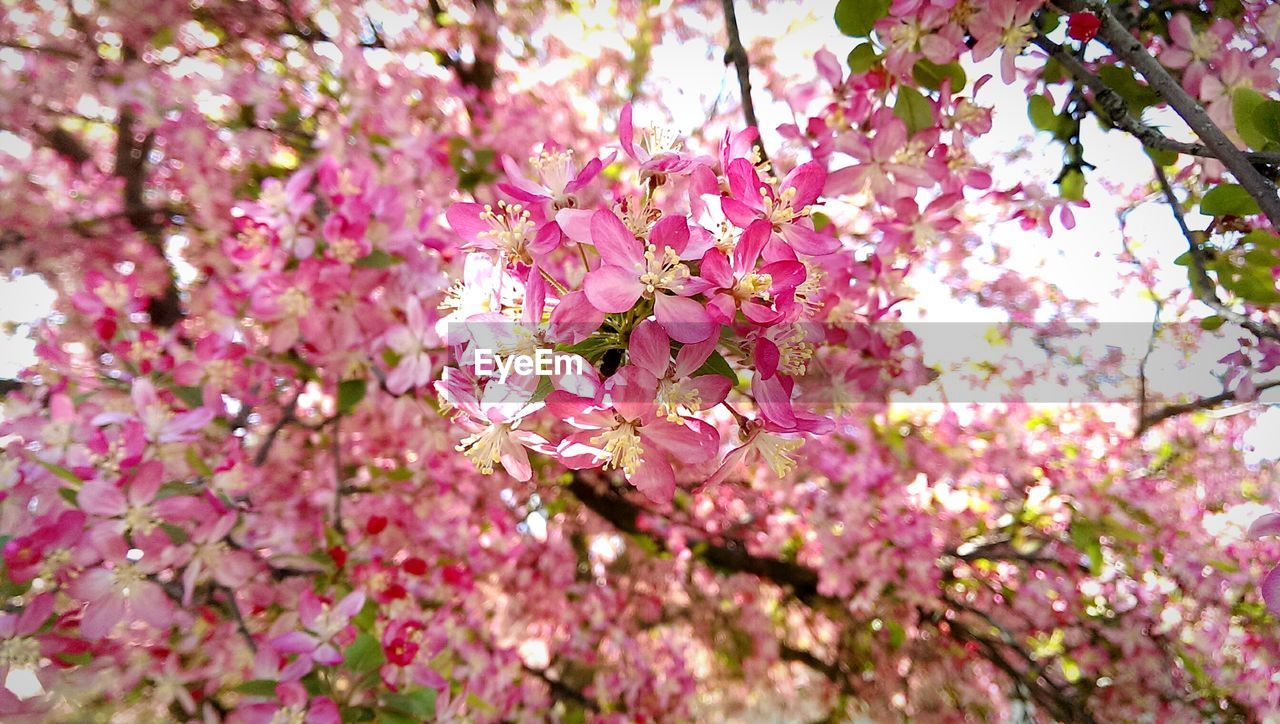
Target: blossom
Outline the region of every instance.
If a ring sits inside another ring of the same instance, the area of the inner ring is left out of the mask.
[[[622,149],[629,157],[638,162],[642,180],[652,178],[661,179],[668,175],[679,175],[689,173],[696,165],[709,163],[710,159],[704,156],[696,156],[683,150],[683,143],[675,130],[663,127],[641,128],[638,133],[633,125],[631,104],[626,104],[622,109],[619,122],[619,138]],[[640,138],[637,144],[636,135]]]
[[[672,459],[686,465],[704,462],[714,455],[720,439],[715,428],[700,419],[679,414],[678,409],[693,402],[687,394],[670,396],[660,409],[657,399],[660,381],[649,371],[637,365],[626,365],[606,382],[591,378],[583,396],[562,388],[551,392],[546,399],[547,409],[581,431],[567,436],[557,447],[555,455],[571,469],[597,467],[621,470],[629,482],[653,502],[668,503],[674,494],[676,482]],[[638,350],[652,351],[658,339],[656,335],[638,345]]]
[[[348,629],[352,618],[364,607],[366,597],[363,591],[357,590],[348,594],[334,605],[309,591],[303,591],[298,600],[298,615],[303,631],[294,631],[274,637],[269,642],[272,648],[284,654],[299,654],[298,658],[281,673],[281,681],[296,681],[311,670],[313,663],[330,666],[342,663],[343,657],[337,646],[336,638]]]
[[[692,343],[703,341],[715,333],[715,327],[703,306],[689,297],[703,290],[706,284],[692,275],[680,257],[689,242],[689,229],[684,216],[666,216],[654,224],[647,241],[643,243],[610,210],[600,210],[591,218],[592,241],[601,258],[601,265],[588,273],[584,281],[585,296],[594,308],[605,313],[628,312],[640,298],[650,299],[658,322],[677,342]]]
[[[173,621],[173,607],[163,589],[151,576],[168,567],[169,561],[157,551],[145,551],[130,547],[123,538],[117,535],[93,544],[103,558],[102,564],[82,572],[67,587],[68,592],[75,598],[86,603],[81,617],[80,630],[83,636],[90,640],[100,639],[107,635],[116,624],[126,620],[141,620],[161,629],[167,629]]]
[[[405,304],[406,322],[389,329],[386,335],[387,346],[397,354],[398,361],[386,379],[387,389],[396,394],[429,384],[433,377],[434,367],[431,355],[440,344],[435,327],[429,323],[420,303],[416,297],[410,297]]]
[[[822,191],[827,177],[826,171],[814,161],[796,167],[783,179],[780,190],[776,194],[771,186],[761,181],[754,167],[743,158],[731,162],[727,175],[732,193],[721,200],[724,214],[739,227],[745,229],[758,219],[767,221],[773,232],[795,251],[807,255],[827,255],[840,247],[837,239],[815,231],[808,218],[812,212],[812,206]]]

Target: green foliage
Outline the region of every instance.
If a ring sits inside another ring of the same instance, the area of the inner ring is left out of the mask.
[[[869,42],[865,42],[855,47],[849,54],[847,59],[847,63],[851,71],[855,74],[861,74],[866,72],[879,63],[881,56],[877,54],[873,45]]]
[[[338,413],[347,414],[364,398],[367,390],[367,381],[363,379],[343,380],[338,386],[336,400]]]
[[[919,91],[907,86],[898,88],[898,96],[894,108],[894,113],[905,122],[909,132],[914,133],[933,126],[933,115],[930,103]]]
[[[926,59],[921,59],[913,66],[912,73],[914,79],[924,87],[936,90],[940,89],[944,80],[951,79],[950,89],[953,93],[958,92],[964,88],[967,82],[967,77],[963,69],[957,61],[944,65],[938,65]]]
[[[348,669],[360,673],[372,672],[379,668],[386,661],[380,643],[372,634],[361,632],[344,653],[344,663]]]
[[[1251,195],[1241,185],[1228,183],[1216,186],[1205,194],[1201,201],[1201,213],[1210,216],[1249,216],[1259,213],[1260,209]]]
[[[834,13],[835,22],[839,30],[847,36],[862,37],[869,35],[876,21],[883,17],[887,14],[892,0],[839,0]]]

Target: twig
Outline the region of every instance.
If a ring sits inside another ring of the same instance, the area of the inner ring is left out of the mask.
[[[749,56],[741,40],[733,0],[721,0],[725,19],[728,44],[725,54],[725,62],[734,64],[737,75],[745,120],[748,126],[759,128],[752,97]],[[762,162],[768,163],[769,159],[761,137],[757,137],[756,145]]]
[[[235,599],[235,592],[230,588],[223,586],[219,586],[226,597],[226,607],[231,614],[235,622],[240,633],[253,653],[257,653],[257,644],[249,630],[241,612]]]
[[[283,428],[296,417],[296,408],[300,393],[296,393],[287,405],[279,421],[271,428],[257,452],[254,458],[254,465],[259,468],[266,463],[272,446]]]
[[[1257,202],[1263,213],[1275,228],[1280,229],[1280,197],[1274,184],[1255,169],[1243,151],[1238,148],[1215,123],[1201,104],[1183,89],[1179,82],[1159,63],[1112,13],[1106,3],[1099,0],[1056,0],[1057,5],[1073,12],[1090,11],[1102,21],[1098,36],[1117,56],[1143,75],[1150,87],[1174,109],[1200,138],[1217,159],[1227,167],[1241,185]]]
[[[1170,151],[1198,157],[1218,158],[1218,156],[1204,145],[1179,141],[1170,138],[1157,129],[1132,116],[1125,100],[1065,48],[1042,35],[1038,35],[1031,41],[1060,63],[1076,80],[1092,90],[1096,100],[1106,114],[1106,119],[1117,128],[1133,136],[1146,147],[1158,150]],[[1251,162],[1280,165],[1280,152],[1246,152],[1245,155]]]
[[[1214,310],[1217,315],[1252,332],[1255,336],[1280,341],[1280,330],[1275,325],[1257,320],[1230,308],[1219,299],[1215,291],[1216,284],[1209,278],[1206,267],[1204,253],[1193,231],[1188,226],[1171,183],[1161,166],[1153,161],[1154,172],[1164,196],[1174,215],[1178,227],[1188,242],[1192,265],[1192,290],[1197,299]]]
[[[332,423],[333,427],[331,443],[331,452],[333,463],[335,479],[333,515],[334,519],[334,528],[340,536],[344,533],[344,528],[342,514],[342,501],[344,493],[344,485],[340,449],[340,423],[339,416],[335,416]]]
[[[1140,435],[1162,421],[1188,413],[1213,408],[1236,399],[1234,392],[1225,392],[1207,397],[1202,397],[1188,402],[1165,406],[1150,414],[1143,417],[1135,435]],[[1274,380],[1255,386],[1258,393],[1280,386],[1280,380]]]

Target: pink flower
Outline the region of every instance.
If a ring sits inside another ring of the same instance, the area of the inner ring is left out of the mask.
[[[707,293],[710,298],[707,307],[713,321],[723,325],[732,323],[739,308],[750,321],[758,324],[773,324],[783,316],[781,309],[793,304],[795,288],[804,281],[807,273],[804,264],[796,260],[780,259],[756,269],[757,262],[773,231],[767,220],[758,219],[749,226],[733,248],[731,258],[718,248],[709,250],[702,259],[700,274],[712,287]]]
[[[612,161],[612,156],[603,162],[600,158],[593,158],[580,169],[574,164],[572,150],[544,150],[537,155],[530,158],[530,163],[537,173],[539,180],[534,181],[527,177],[510,156],[502,156],[502,164],[510,183],[499,183],[498,187],[505,193],[520,202],[551,207],[543,211],[553,213],[562,209],[571,209],[580,207],[580,201],[576,194],[595,178],[605,166]]]
[[[490,474],[499,463],[508,474],[520,481],[532,479],[532,468],[526,448],[549,453],[551,449],[545,440],[537,434],[517,428],[523,418],[540,409],[541,403],[530,402],[536,387],[536,379],[527,387],[510,381],[503,383],[497,381],[483,382],[462,369],[447,368],[444,377],[435,384],[441,401],[454,409],[453,422],[471,434],[460,442],[456,448],[472,461],[481,473]]]
[[[172,622],[172,605],[161,586],[151,577],[168,567],[168,561],[156,551],[145,552],[138,549],[132,549],[122,536],[113,536],[95,545],[103,559],[103,564],[84,571],[66,587],[71,596],[87,603],[81,617],[81,634],[91,640],[97,640],[109,633],[114,626],[122,621],[140,619],[160,629],[167,629]]]
[[[1184,86],[1191,94],[1200,95],[1201,86],[1207,75],[1211,62],[1230,39],[1234,29],[1230,20],[1220,19],[1210,25],[1205,31],[1197,33],[1193,29],[1188,15],[1178,12],[1169,22],[1169,35],[1173,44],[1159,55],[1162,64],[1174,69],[1184,69],[1182,80]]]
[[[602,260],[602,265],[589,272],[584,281],[584,290],[591,305],[601,312],[618,313],[630,311],[641,297],[653,300],[655,317],[672,338],[684,343],[700,342],[712,336],[717,331],[704,306],[688,297],[703,290],[706,282],[693,277],[681,258],[690,238],[687,222],[683,216],[666,216],[653,225],[647,243],[642,243],[610,210],[599,210],[591,221],[592,240]]]
[[[972,50],[973,60],[980,61],[990,56],[998,49],[1002,49],[1001,66],[1001,78],[1007,85],[1016,79],[1016,58],[1024,50],[1036,33],[1035,28],[1029,23],[1032,14],[1041,3],[1037,0],[991,0],[983,11],[976,14],[970,22],[970,30],[977,41]]]
[[[323,665],[336,665],[342,663],[343,656],[335,644],[335,638],[349,627],[350,621],[363,608],[366,596],[364,592],[359,590],[351,592],[336,604],[332,605],[308,590],[304,590],[299,597],[298,605],[299,619],[305,631],[295,631],[278,636],[270,640],[270,646],[281,653],[299,654],[299,658],[285,668],[281,673],[281,681],[296,681],[312,669],[313,662]]]
[[[656,413],[673,423],[681,423],[685,414],[692,414],[714,407],[723,401],[733,384],[726,376],[716,373],[693,375],[710,357],[715,350],[718,340],[714,337],[695,344],[687,344],[680,347],[673,362],[671,356],[671,340],[661,326],[651,320],[644,320],[631,332],[628,349],[631,363],[652,375],[657,381],[656,398],[657,408]]]
[[[711,165],[714,161],[704,156],[695,156],[682,150],[683,142],[673,129],[660,127],[642,128],[639,133],[639,144],[635,140],[636,132],[633,126],[632,107],[629,103],[622,108],[619,124],[619,138],[622,149],[627,155],[639,163],[642,180],[652,178],[661,179],[668,175],[680,175],[688,173],[699,164]]]
[[[637,365],[626,365],[604,383],[595,378],[587,380],[587,397],[559,388],[546,398],[547,409],[581,431],[565,438],[557,448],[556,456],[571,469],[579,469],[602,466],[606,469],[620,469],[634,486],[653,502],[668,503],[675,493],[675,475],[672,461],[677,460],[683,466],[704,462],[714,456],[720,442],[716,429],[702,420],[673,413],[678,404],[664,405],[660,415],[657,401],[659,380],[649,371]],[[637,348],[653,350],[652,340]],[[677,418],[679,422],[672,422],[667,415]]]
[[[303,685],[295,680],[277,684],[276,694],[279,703],[269,702],[249,704],[236,709],[227,719],[228,724],[274,724],[278,722],[302,722],[306,724],[341,724],[342,720],[339,710],[335,702],[327,696],[312,697]]]
[[[214,419],[214,411],[204,408],[175,414],[169,406],[161,401],[151,380],[147,378],[136,378],[133,383],[131,395],[137,417],[142,423],[146,438],[154,443],[183,442],[193,440],[197,432]],[[132,417],[124,413],[103,413],[93,417],[93,425],[102,425],[127,422]]]
[[[388,375],[386,381],[387,389],[396,395],[429,384],[432,378],[434,369],[430,350],[441,346],[434,325],[430,325],[417,297],[409,297],[405,304],[406,322],[389,330],[386,335],[387,346],[400,356],[396,366]]]
[[[839,248],[839,241],[834,237],[816,232],[808,218],[812,212],[811,207],[822,191],[827,179],[827,172],[817,162],[810,162],[794,168],[783,180],[780,192],[775,193],[771,186],[762,182],[753,166],[745,159],[737,159],[731,163],[727,174],[732,195],[722,198],[722,208],[726,216],[739,227],[745,229],[758,219],[767,221],[773,232],[796,252],[816,256],[830,254]]]

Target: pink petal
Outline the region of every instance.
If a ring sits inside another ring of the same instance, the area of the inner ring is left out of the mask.
[[[460,202],[452,205],[446,212],[446,218],[454,232],[465,239],[475,241],[478,235],[482,232],[490,230],[490,224],[481,220],[480,216],[484,209],[483,205],[476,203]]]
[[[704,461],[714,456],[719,446],[719,435],[715,428],[708,423],[695,418],[685,418],[685,423],[672,423],[662,418],[640,428],[639,432],[643,440],[668,452],[683,463],[696,463]]]
[[[565,187],[565,193],[573,193],[579,190],[595,178],[603,168],[603,164],[600,158],[593,158]]]
[[[788,244],[798,252],[812,256],[820,256],[832,253],[841,247],[839,240],[832,236],[820,233],[812,229],[797,223],[781,224],[781,235]]]
[[[677,354],[673,374],[677,379],[686,377],[699,368],[709,358],[719,342],[719,338],[714,335],[706,340],[697,343],[685,344]]]
[[[770,339],[762,337],[756,342],[753,359],[756,368],[762,379],[768,379],[774,375],[780,362],[780,351],[777,345]]]
[[[619,140],[624,151],[632,158],[636,158],[636,152],[633,141],[633,136],[632,105],[629,103],[622,108],[619,121]]]
[[[611,210],[601,209],[592,216],[590,226],[592,242],[601,256],[604,264],[630,268],[644,263],[643,247],[635,236]]]
[[[591,220],[594,212],[586,209],[570,209],[566,208],[557,212],[555,216],[556,222],[567,237],[577,242],[591,242]]]
[[[643,494],[650,500],[656,503],[663,504],[669,503],[674,496],[675,488],[675,477],[671,466],[665,459],[658,457],[646,456],[635,473],[627,479]]]
[[[80,628],[82,634],[86,639],[93,640],[100,639],[125,617],[127,605],[125,598],[120,593],[112,592],[107,595],[89,602],[82,615]]]
[[[124,493],[113,483],[100,480],[93,480],[84,484],[77,496],[77,503],[82,510],[91,514],[104,517],[116,517],[122,515],[127,508],[127,503]]]
[[[671,247],[678,255],[682,253],[688,244],[690,234],[686,218],[681,215],[668,215],[656,222],[651,230],[649,240],[656,248],[658,254],[662,254],[664,248]]]
[[[733,265],[739,272],[746,273],[752,271],[762,250],[771,237],[773,227],[766,219],[756,219],[747,227],[733,252]]]
[[[828,172],[814,160],[794,168],[785,178],[782,185],[783,189],[796,188],[796,195],[791,202],[791,208],[800,210],[816,201],[826,182]]]
[[[658,378],[665,376],[670,362],[670,340],[659,324],[651,320],[644,320],[631,332],[628,350],[630,361]]]
[[[733,273],[726,256],[717,249],[710,249],[703,257],[701,262],[700,275],[715,287],[723,289],[731,288],[734,284]]]
[[[762,208],[761,188],[768,192],[768,187],[763,184],[755,169],[749,161],[743,158],[733,160],[726,172],[732,196],[738,201],[751,208],[758,210]]]
[[[723,213],[732,223],[741,228],[748,228],[752,223],[760,218],[759,212],[736,199],[729,197],[723,197],[721,201],[721,208]]]
[[[1269,572],[1260,585],[1261,593],[1268,610],[1274,615],[1280,615],[1280,565]]]
[[[1257,539],[1263,536],[1276,535],[1280,535],[1280,513],[1275,512],[1264,515],[1255,520],[1248,529],[1247,536],[1250,539]]]
[[[686,344],[700,342],[712,337],[717,332],[717,326],[711,319],[703,305],[691,299],[663,294],[658,294],[655,298],[655,317],[673,340]]]
[[[314,650],[320,642],[317,638],[309,634],[299,631],[294,631],[275,637],[269,642],[272,649],[280,653],[308,653]]]
[[[584,292],[572,292],[561,299],[551,314],[548,334],[553,341],[575,344],[589,337],[604,321],[604,313],[592,305]]]
[[[618,313],[630,310],[639,298],[644,289],[635,271],[617,266],[603,266],[588,273],[584,280],[584,291],[593,308],[606,313]]]
[[[780,261],[766,265],[760,269],[760,273],[769,275],[772,282],[770,291],[775,294],[784,289],[793,289],[805,281],[807,275],[807,271],[803,263],[796,261]]]
[[[692,385],[699,393],[700,405],[701,409],[710,409],[720,404],[727,396],[728,392],[732,389],[733,383],[726,377],[719,374],[706,374],[691,378],[688,383]]]

